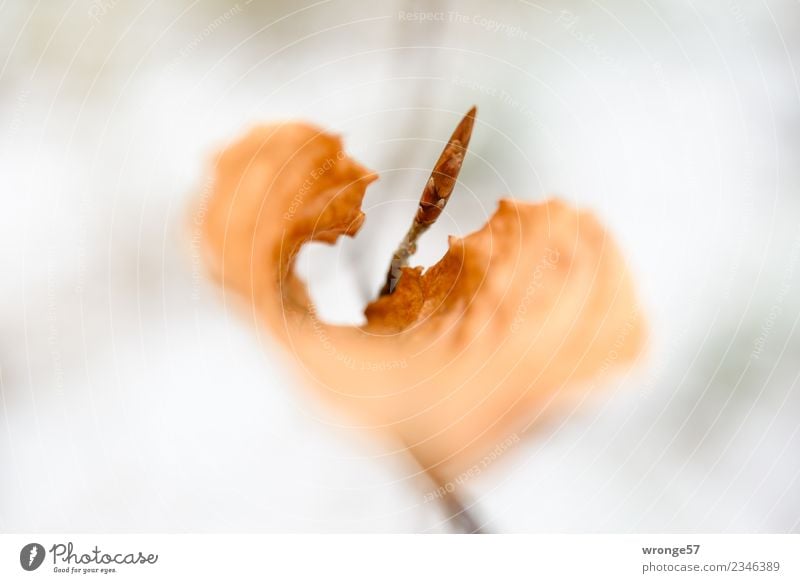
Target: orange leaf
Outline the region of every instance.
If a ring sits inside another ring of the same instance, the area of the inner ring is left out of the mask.
[[[644,327],[629,274],[614,242],[595,218],[555,199],[536,204],[505,199],[482,229],[462,239],[451,237],[446,255],[430,269],[405,268],[394,293],[380,297],[366,308],[367,323],[361,327],[333,326],[319,320],[304,283],[294,274],[294,261],[302,245],[311,241],[334,242],[340,234],[355,235],[365,218],[360,208],[366,186],[378,177],[342,153],[340,139],[307,125],[297,123],[259,127],[220,155],[217,162],[215,186],[207,210],[204,232],[209,262],[224,286],[249,300],[265,324],[299,362],[310,386],[332,403],[371,426],[395,436],[439,480],[451,478],[477,462],[488,451],[516,436],[531,423],[585,389],[588,381],[617,365],[632,361],[644,343]]]

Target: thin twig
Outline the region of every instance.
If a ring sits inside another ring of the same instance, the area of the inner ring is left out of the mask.
[[[441,500],[447,515],[449,523],[454,534],[488,534],[470,510],[464,503],[458,495],[457,497],[453,491],[445,494]]]
[[[474,105],[459,123],[440,156],[423,191],[418,208],[411,226],[393,255],[385,284],[381,291],[381,296],[391,294],[394,290],[400,277],[402,268],[408,265],[408,258],[415,253],[417,240],[438,218],[445,207],[455,185],[469,144],[477,110]]]
[[[419,467],[423,469],[427,478],[434,487],[438,494],[436,498],[440,503],[449,527],[453,534],[487,534],[488,532],[473,512],[475,504],[467,505],[463,496],[453,487],[447,487],[448,483],[447,479],[438,472],[435,468],[423,463],[410,449],[409,451]]]
[[[474,503],[468,506],[460,494],[456,492],[455,483],[451,488],[447,477],[439,472],[436,467],[425,462],[413,448],[405,447],[410,457],[422,471],[420,476],[425,478],[429,487],[433,486],[436,498],[440,503],[448,525],[453,534],[486,534],[487,532],[471,510],[475,505]]]

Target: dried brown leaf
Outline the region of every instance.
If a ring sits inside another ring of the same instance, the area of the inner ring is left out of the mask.
[[[590,380],[639,354],[644,340],[644,327],[629,274],[616,245],[595,217],[554,199],[535,204],[505,199],[482,229],[463,238],[450,237],[447,254],[430,269],[405,268],[395,291],[366,306],[367,324],[361,327],[333,326],[320,321],[303,283],[292,270],[297,253],[309,241],[333,242],[341,235],[355,235],[365,218],[360,208],[366,186],[378,177],[343,153],[340,139],[307,125],[296,123],[258,128],[218,156],[214,189],[207,206],[204,234],[210,264],[225,288],[250,301],[259,317],[301,365],[300,369],[319,394],[370,426],[396,436],[429,471],[444,480],[475,464],[485,453],[523,431],[529,423],[586,390]]]

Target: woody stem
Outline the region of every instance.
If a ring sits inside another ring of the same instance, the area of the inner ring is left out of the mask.
[[[391,294],[394,290],[402,273],[402,268],[407,266],[409,257],[415,253],[417,240],[439,217],[444,209],[456,183],[471,136],[477,110],[474,105],[457,126],[440,156],[425,186],[413,221],[405,236],[393,254],[385,283],[381,291],[380,296]]]

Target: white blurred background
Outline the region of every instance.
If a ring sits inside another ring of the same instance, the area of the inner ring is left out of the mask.
[[[417,262],[428,266],[444,252],[446,235],[479,228],[502,194],[538,201],[553,193],[593,210],[610,225],[631,263],[652,327],[648,360],[588,404],[508,454],[468,485],[478,516],[498,532],[799,532],[800,517],[800,5],[796,0],[411,2],[181,0],[167,3],[114,0],[34,2],[19,0],[0,4],[0,531],[304,531],[413,532],[445,530],[438,509],[425,502],[408,466],[381,456],[382,447],[347,430],[306,396],[271,341],[223,301],[201,267],[187,207],[205,185],[212,154],[253,124],[292,117],[308,119],[343,134],[350,154],[382,175],[366,196],[367,221],[357,239],[303,253],[302,268],[326,318],[355,323],[365,300],[378,288],[391,252],[406,227],[427,174],[459,116],[476,103],[480,117],[462,179],[445,218],[423,238]]]

